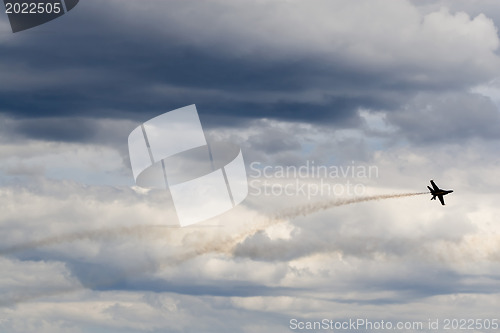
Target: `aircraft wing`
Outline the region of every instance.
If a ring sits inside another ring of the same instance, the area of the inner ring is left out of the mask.
[[[445,205],[443,195],[438,195],[438,197],[442,205]]]
[[[432,185],[434,190],[436,191],[440,191],[439,187],[435,184],[433,180],[430,181],[430,182]]]

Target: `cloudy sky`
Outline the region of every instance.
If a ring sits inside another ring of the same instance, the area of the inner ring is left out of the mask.
[[[500,113],[500,5],[497,1],[311,0],[148,0],[82,0],[71,12],[42,26],[12,34],[6,14],[0,14],[0,332],[290,332],[290,319],[305,321],[357,319],[426,322],[446,318],[499,319],[500,273],[499,175]],[[250,194],[242,204],[224,214],[200,224],[180,229],[168,191],[147,191],[135,186],[126,141],[133,128],[159,114],[195,103],[207,136],[241,146],[250,183]],[[441,187],[454,189],[443,207],[425,195],[338,205],[357,197],[423,192],[431,178]],[[332,170],[371,169],[373,174],[281,175],[279,169],[315,164]],[[326,201],[335,206],[322,210],[313,209]]]

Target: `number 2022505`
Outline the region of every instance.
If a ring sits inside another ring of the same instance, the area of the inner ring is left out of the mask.
[[[59,14],[62,10],[60,2],[48,3],[9,3],[8,1],[5,5],[7,14]]]

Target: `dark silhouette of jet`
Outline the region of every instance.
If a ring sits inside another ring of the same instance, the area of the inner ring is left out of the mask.
[[[435,184],[433,180],[430,180],[430,182],[432,186],[432,188],[428,186],[427,187],[429,190],[432,196],[431,200],[436,200],[436,197],[438,197],[442,205],[446,205],[445,204],[443,196],[453,192],[453,190],[445,190],[441,189]]]

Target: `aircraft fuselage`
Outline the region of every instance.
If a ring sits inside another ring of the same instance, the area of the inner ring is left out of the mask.
[[[430,181],[432,188],[428,186],[426,187],[429,189],[430,193],[432,196],[431,200],[436,200],[436,196],[439,199],[442,205],[446,205],[445,204],[443,196],[453,192],[453,190],[445,190],[441,189],[435,184],[433,180]]]

